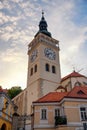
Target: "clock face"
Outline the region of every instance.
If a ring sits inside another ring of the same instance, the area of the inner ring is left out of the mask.
[[[52,60],[55,60],[56,59],[56,55],[54,51],[50,48],[45,48],[44,52],[46,57]]]
[[[36,50],[34,50],[32,53],[30,59],[32,63],[36,58],[38,53],[38,51]]]

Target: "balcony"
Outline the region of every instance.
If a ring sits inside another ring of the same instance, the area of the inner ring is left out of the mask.
[[[60,125],[66,125],[67,124],[67,120],[66,116],[55,116],[55,126]]]

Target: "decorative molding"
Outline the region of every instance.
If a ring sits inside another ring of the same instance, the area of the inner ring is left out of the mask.
[[[54,128],[54,125],[44,124],[46,125],[43,124],[39,124],[41,125],[34,125],[34,128]]]

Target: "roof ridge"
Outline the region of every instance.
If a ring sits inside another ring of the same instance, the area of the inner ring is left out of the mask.
[[[35,101],[33,101],[33,103],[38,101],[47,96],[49,94],[54,92],[50,92],[45,95],[41,97]]]
[[[85,91],[82,89],[86,88],[87,90],[87,87],[85,86],[75,86],[67,95],[67,96],[71,96],[69,95],[72,94],[75,89],[77,90],[75,91],[77,95],[78,91],[80,91],[81,90],[83,93],[87,95]],[[78,87],[79,89],[77,89]]]
[[[86,77],[87,79],[87,77],[75,71],[73,71],[73,72],[67,75],[61,79],[61,82],[71,77]]]

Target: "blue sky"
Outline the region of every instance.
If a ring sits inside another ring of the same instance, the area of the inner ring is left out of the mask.
[[[77,71],[81,70],[80,73],[85,75],[86,77],[87,75],[87,0],[0,0],[0,85],[4,88],[9,88],[13,86],[20,86],[23,88],[27,87],[26,86],[27,79],[28,57],[27,55],[28,45],[34,37],[38,30],[38,25],[41,18],[41,14],[42,10],[44,10],[45,16],[45,18],[48,24],[48,31],[51,32],[53,38],[54,38],[60,41],[60,53],[61,73],[62,77],[70,73],[75,69]]]

